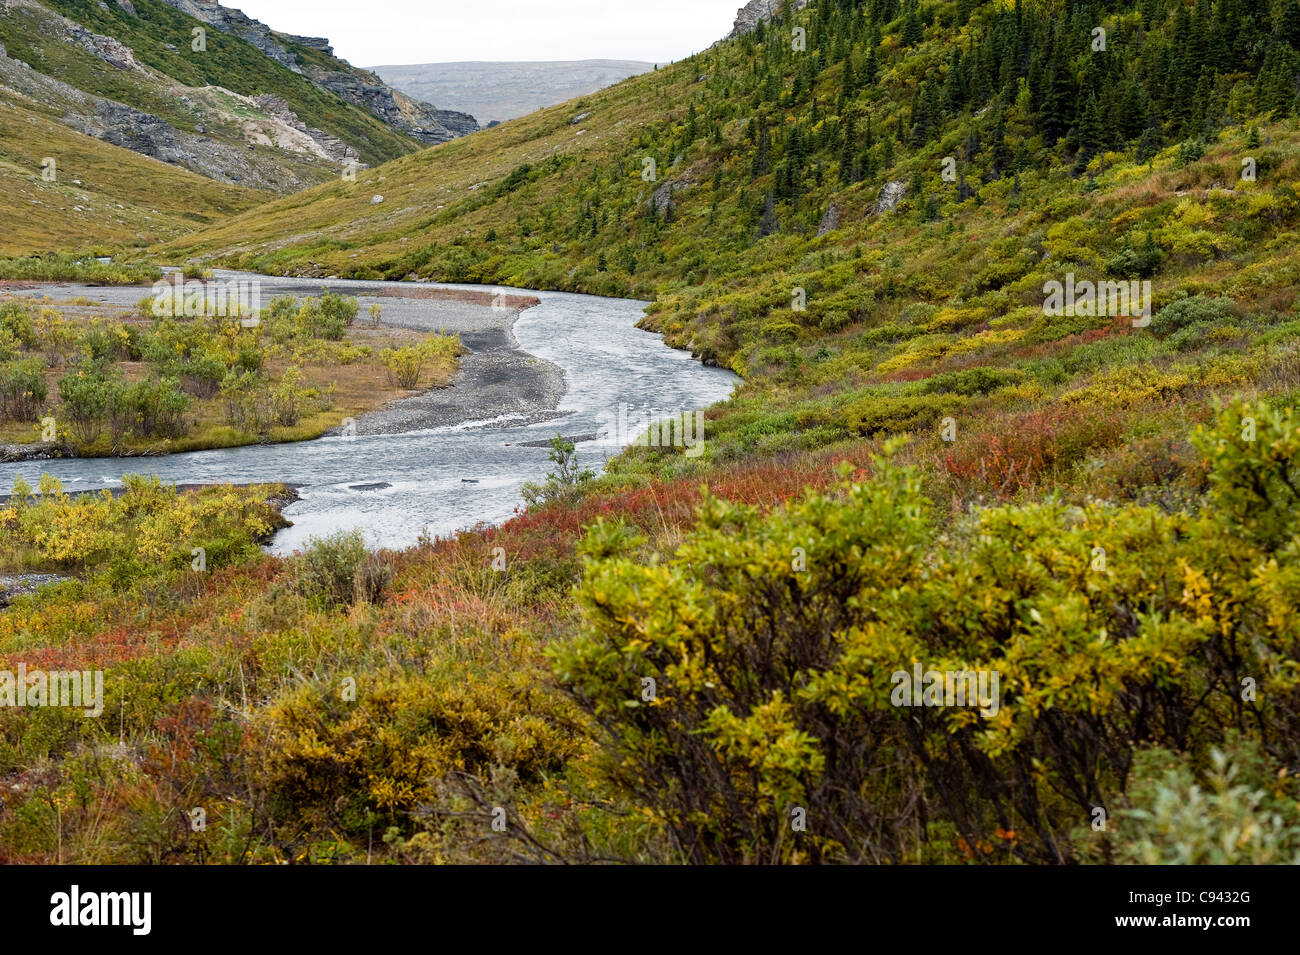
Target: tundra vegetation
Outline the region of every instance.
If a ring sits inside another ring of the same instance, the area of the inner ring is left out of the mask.
[[[157,315],[153,298],[145,297],[134,312],[110,316],[91,309],[16,299],[0,302],[0,438],[16,442],[63,442],[82,455],[165,452],[314,437],[415,387],[444,387],[455,374],[461,347],[457,336],[420,334],[356,325],[357,301],[328,292],[300,301],[288,296],[273,299],[254,325],[229,315]],[[392,370],[396,360],[404,373],[398,378]]]
[[[703,455],[667,447],[630,449],[596,480],[573,475],[563,440],[552,449],[559,470],[510,523],[370,556],[351,539],[319,540],[288,560],[231,548],[203,573],[166,560],[121,577],[95,559],[72,581],[17,600],[0,618],[0,659],[109,668],[103,720],[32,709],[0,722],[0,852],[13,861],[306,862],[516,861],[1094,863],[1300,861],[1300,425],[1293,410],[1300,385],[1300,152],[1295,122],[1300,6],[1251,0],[976,3],[819,0],[707,53],[605,91],[255,210],[178,241],[169,250],[269,271],[481,281],[653,297],[648,325],[746,378],[735,399],[709,411]],[[920,663],[937,671],[997,670],[998,711],[892,705],[892,674]],[[1044,313],[1044,285],[1072,273],[1095,281],[1152,281],[1153,317]],[[19,494],[0,519],[29,567],[59,567],[16,511],[74,507],[50,489]],[[122,531],[107,548],[129,554],[142,531]],[[382,176],[388,212],[368,208]]]

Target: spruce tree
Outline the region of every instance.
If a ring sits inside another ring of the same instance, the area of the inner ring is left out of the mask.
[[[900,40],[903,47],[912,47],[921,43],[924,38],[923,26],[919,17],[914,8],[907,15],[903,24]]]

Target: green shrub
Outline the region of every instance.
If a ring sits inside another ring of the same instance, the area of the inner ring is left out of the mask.
[[[543,483],[525,482],[521,487],[521,495],[530,507],[571,500],[579,495],[583,487],[595,478],[595,472],[580,467],[574,444],[557,434],[550,442],[548,458],[556,467],[555,471],[549,473]]]
[[[1106,261],[1105,268],[1109,275],[1123,279],[1131,279],[1135,276],[1141,278],[1149,278],[1159,270],[1163,260],[1163,255],[1155,242],[1151,232],[1147,232],[1140,246],[1129,242],[1117,254]]]
[[[1141,865],[1300,865],[1300,803],[1293,778],[1261,753],[1256,743],[1233,736],[1224,747],[1210,750],[1206,771],[1198,774],[1187,755],[1177,755],[1161,749],[1138,752],[1134,760],[1133,780],[1120,806],[1113,813],[1101,851],[1112,847],[1114,863]]]
[[[94,259],[65,254],[12,258],[0,258],[0,279],[29,280],[51,282],[82,282],[98,285],[133,285],[157,281],[163,275],[157,266],[116,263],[100,263]]]
[[[301,553],[295,555],[293,565],[298,591],[305,596],[328,604],[345,606],[358,602],[372,602],[380,599],[389,579],[385,565],[373,562],[359,531],[354,530],[317,538],[310,538]]]
[[[69,429],[80,445],[89,446],[96,441],[112,413],[120,407],[124,386],[121,371],[114,367],[97,364],[83,360],[57,382],[62,403],[59,416],[67,419]]]
[[[228,371],[226,364],[214,355],[202,355],[197,358],[184,364],[178,369],[185,391],[199,398],[210,398],[216,395]]]
[[[0,364],[0,417],[21,421],[29,421],[38,419],[47,395],[44,363],[39,357],[6,361]]]
[[[985,395],[996,390],[1021,383],[1026,377],[1025,373],[1015,368],[976,367],[968,369],[936,375],[918,382],[912,388],[913,392],[921,395],[952,394],[967,396]]]
[[[330,322],[341,322],[344,327],[351,327],[358,313],[358,303],[356,298],[344,296],[327,291],[320,297],[320,307],[323,315],[329,318]]]
[[[1213,325],[1222,323],[1231,319],[1234,313],[1234,302],[1228,298],[1218,298],[1200,295],[1195,295],[1178,299],[1168,304],[1155,315],[1152,322],[1153,331],[1163,336],[1197,324]]]
[[[124,401],[131,417],[130,429],[139,436],[175,438],[184,433],[185,427],[184,413],[189,409],[190,398],[181,390],[178,379],[153,376],[125,388]]]

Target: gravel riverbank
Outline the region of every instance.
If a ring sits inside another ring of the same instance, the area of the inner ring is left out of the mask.
[[[496,308],[461,302],[436,302],[437,308],[390,310],[389,301],[381,298],[384,308],[383,324],[429,331],[457,332],[467,352],[461,356],[458,371],[450,386],[398,400],[358,418],[356,425],[358,434],[395,434],[479,422],[530,424],[555,418],[566,389],[564,371],[554,364],[531,355],[520,348],[512,330],[521,310],[512,307]]]
[[[538,303],[535,297],[510,295],[495,299],[491,292],[441,288],[411,283],[372,281],[339,283],[321,279],[254,276],[240,272],[216,270],[214,281],[257,280],[263,307],[274,297],[285,295],[298,297],[317,296],[333,288],[358,298],[358,323],[365,323],[371,304],[382,306],[381,324],[420,331],[458,333],[467,351],[450,386],[395,400],[356,419],[357,434],[397,434],[480,422],[535,423],[555,418],[566,388],[564,371],[554,364],[521,350],[511,331],[522,309]],[[25,284],[10,290],[30,298],[47,296],[57,301],[76,299],[114,307],[131,307],[150,294],[147,287],[95,287],[78,284]],[[21,459],[16,449],[10,449],[15,460]]]

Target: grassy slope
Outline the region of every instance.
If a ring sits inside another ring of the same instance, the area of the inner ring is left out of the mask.
[[[97,33],[112,36],[130,47],[140,61],[188,86],[220,86],[248,96],[272,94],[282,97],[307,125],[331,133],[358,149],[363,162],[376,163],[413,151],[419,144],[394,131],[364,109],[347,103],[274,61],[242,39],[219,32],[157,0],[144,0],[134,5],[139,15],[134,17],[116,5],[101,5],[93,0],[50,0],[48,6]],[[190,123],[169,91],[141,84],[82,51],[20,31],[5,31],[14,34],[0,36],[11,55],[88,92],[108,97],[156,114],[186,129]],[[207,30],[205,53],[191,52],[191,29],[202,26]]]
[[[6,223],[0,234],[0,255],[15,255],[29,252],[146,245],[187,232],[253,206],[264,199],[266,194],[219,183],[78,133],[16,103],[0,102],[0,219]],[[51,155],[58,157],[57,182],[42,181],[42,160]]]
[[[356,183],[328,183],[269,204],[260,213],[173,243],[166,251],[171,254],[221,257],[263,270],[290,273],[322,269],[343,275],[404,277],[408,272],[447,278],[454,274],[429,267],[430,252],[463,238],[478,246],[490,227],[509,235],[517,218],[565,188],[575,168],[615,158],[625,151],[624,141],[645,123],[645,86],[634,79],[595,96],[543,110],[507,124],[357,173]],[[503,190],[502,185],[512,172],[526,165],[542,166],[549,161],[553,167],[525,189]],[[579,127],[568,122],[588,101],[599,102],[599,114]],[[386,197],[382,207],[370,204],[376,193]],[[518,255],[529,254],[521,240]]]

